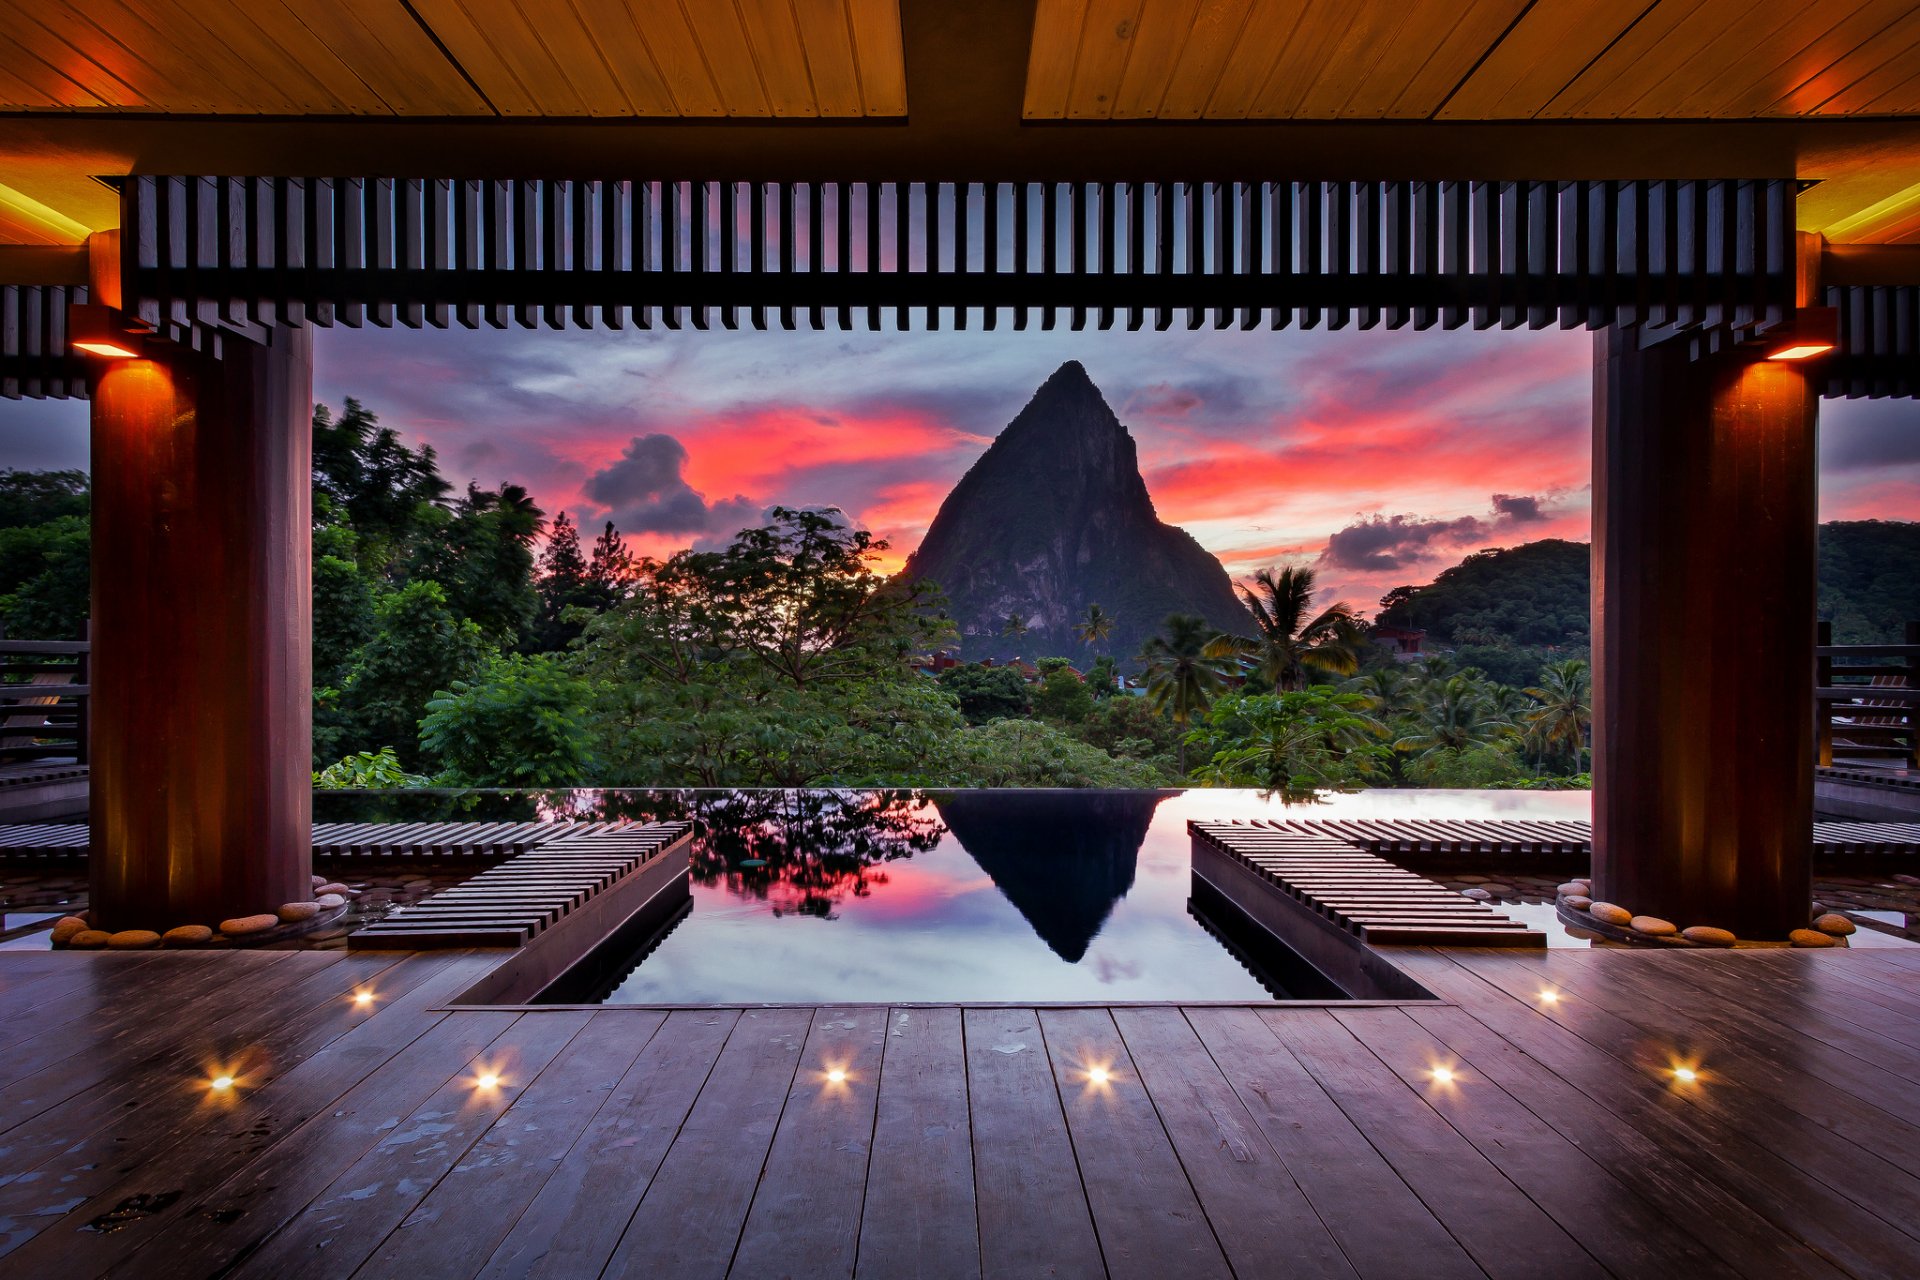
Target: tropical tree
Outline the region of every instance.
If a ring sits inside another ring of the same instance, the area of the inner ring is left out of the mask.
[[[1182,732],[1178,755],[1180,773],[1187,773],[1185,731],[1194,719],[1205,714],[1217,693],[1224,688],[1233,659],[1220,649],[1220,637],[1202,618],[1193,615],[1173,614],[1165,621],[1163,634],[1148,638],[1140,654],[1145,671],[1146,695],[1153,706],[1168,713]]]
[[[1412,682],[1400,665],[1396,664],[1374,668],[1350,679],[1341,686],[1344,690],[1361,695],[1374,715],[1384,720],[1393,720],[1413,713],[1417,708]]]
[[[1441,753],[1457,753],[1510,740],[1516,731],[1512,720],[1502,715],[1494,703],[1489,686],[1475,675],[1463,673],[1445,677],[1428,691],[1417,729],[1394,742],[1397,750],[1414,754],[1417,759],[1426,759]]]
[[[1030,630],[1030,625],[1027,619],[1016,612],[1007,616],[1000,634],[1005,637],[1018,639],[1028,634]]]
[[[1112,633],[1114,618],[1099,603],[1090,603],[1085,612],[1074,628],[1076,635],[1089,647],[1095,646],[1107,640]]]
[[[1232,694],[1216,699],[1204,726],[1190,732],[1189,740],[1208,754],[1207,762],[1194,771],[1194,778],[1210,785],[1256,787],[1287,792],[1309,791],[1316,787],[1363,785],[1381,773],[1391,752],[1384,741],[1390,731],[1369,713],[1368,699],[1362,694],[1319,687],[1282,694]]]
[[[1591,722],[1591,679],[1588,664],[1577,659],[1569,659],[1545,665],[1539,683],[1523,690],[1536,704],[1522,714],[1529,736],[1542,757],[1557,755],[1570,761],[1576,773],[1585,749],[1587,732]]]
[[[1251,637],[1224,637],[1219,656],[1233,656],[1251,665],[1254,673],[1277,691],[1300,689],[1314,672],[1348,677],[1357,671],[1365,639],[1358,619],[1349,605],[1338,601],[1314,613],[1315,573],[1311,567],[1290,565],[1256,571],[1250,585],[1237,588],[1252,617],[1256,634]]]

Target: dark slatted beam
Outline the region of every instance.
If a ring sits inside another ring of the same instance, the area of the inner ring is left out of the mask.
[[[897,325],[1011,309],[1017,329],[1037,307],[1044,326],[1124,313],[1128,325],[1259,323],[1404,328],[1599,326],[1610,323],[1712,327],[1736,341],[1789,318],[1795,258],[1791,184],[1785,180],[1600,182],[968,184],[747,184],[744,226],[738,184],[364,178],[240,180],[140,175],[123,186],[123,282],[130,311],[203,350],[233,331],[271,323],[559,327],[650,320],[736,323],[743,309],[760,328],[773,308],[782,327],[878,324],[889,308]],[[1829,378],[1829,395],[1886,395],[1912,383],[1893,366],[1911,351],[1911,288],[1844,303],[1846,347]],[[43,337],[6,356],[10,388],[49,387],[55,375],[22,362],[47,357]]]

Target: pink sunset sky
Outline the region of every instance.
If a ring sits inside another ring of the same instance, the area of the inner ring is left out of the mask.
[[[1584,333],[980,331],[924,333],[582,332],[330,330],[317,338],[316,396],[336,408],[352,394],[413,442],[433,445],[450,480],[525,484],[550,515],[566,509],[589,533],[610,518],[646,553],[722,539],[772,505],[834,505],[890,541],[895,564],[916,546],[947,491],[1060,362],[1079,359],[1138,442],[1142,470],[1162,519],[1187,528],[1237,576],[1285,560],[1315,564],[1329,593],[1368,610],[1393,585],[1424,582],[1472,550],[1551,537],[1586,539],[1589,525],[1591,336]],[[1920,404],[1828,401],[1822,403],[1822,519],[1920,518]],[[85,466],[85,406],[0,403],[0,466]]]

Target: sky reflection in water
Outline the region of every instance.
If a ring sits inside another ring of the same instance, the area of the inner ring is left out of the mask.
[[[691,912],[606,999],[615,1003],[906,1001],[1265,1000],[1271,995],[1188,911],[1191,882],[1187,819],[1247,817],[1586,817],[1585,793],[1365,792],[1292,807],[1250,792],[705,793],[690,799],[708,828],[695,855]],[[666,816],[665,805],[690,803],[684,796],[620,803],[631,816]]]

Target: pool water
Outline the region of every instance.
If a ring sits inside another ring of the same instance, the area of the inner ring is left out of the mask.
[[[1191,818],[1382,816],[1409,811],[1388,792],[1360,793],[1302,807],[1251,792],[1210,790],[1181,792],[968,791],[964,792],[689,792],[621,806],[628,816],[674,816],[673,803],[698,820],[689,909],[658,942],[621,964],[599,998],[609,1003],[1086,1002],[1340,998],[1341,993],[1269,939],[1240,925],[1216,903],[1195,902],[1186,822]],[[1430,816],[1584,816],[1586,796],[1497,793],[1422,793],[1418,813]]]

